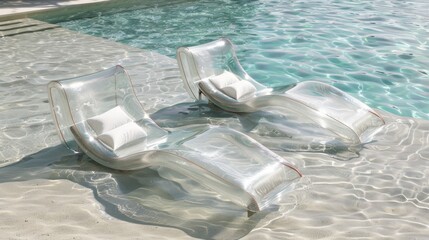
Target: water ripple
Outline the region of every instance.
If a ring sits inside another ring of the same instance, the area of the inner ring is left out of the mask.
[[[341,82],[338,87],[362,99],[371,106],[404,116],[429,119],[429,105],[428,98],[420,98],[422,92],[427,93],[429,54],[428,29],[429,15],[422,9],[429,9],[429,3],[422,1],[361,1],[357,4],[349,1],[281,1],[269,0],[246,2],[225,0],[221,3],[210,1],[199,1],[118,13],[111,15],[107,13],[96,18],[91,18],[59,23],[64,27],[121,42],[144,49],[149,49],[174,57],[176,48],[185,45],[194,45],[210,41],[223,36],[231,38],[238,47],[238,54],[246,70],[256,79],[265,84],[275,86],[315,79],[329,83]],[[353,83],[360,82],[359,88]],[[339,80],[338,76],[345,76]],[[387,76],[384,71],[390,72]]]

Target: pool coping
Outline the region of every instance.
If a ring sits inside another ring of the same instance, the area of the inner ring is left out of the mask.
[[[5,21],[31,17],[31,15],[37,14],[41,14],[63,8],[74,6],[91,5],[109,2],[110,0],[75,0],[68,2],[62,2],[59,0],[49,1],[40,1],[36,3],[28,3],[30,4],[18,3],[13,5],[6,6],[4,7],[0,5],[0,21]],[[44,5],[43,2],[47,2]]]
[[[54,24],[58,22],[86,18],[92,18],[104,13],[115,13],[125,11],[129,11],[129,9],[135,9],[156,7],[190,1],[196,1],[194,0],[129,0],[125,1],[121,0],[74,0],[65,4],[60,3],[61,0],[48,0],[44,2],[50,3],[54,2],[55,4],[38,5],[34,3],[33,7],[27,8],[17,5],[14,7],[5,8],[0,6],[0,22],[26,18],[32,18]]]

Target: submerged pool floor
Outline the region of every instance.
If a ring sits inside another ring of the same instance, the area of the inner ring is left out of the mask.
[[[203,238],[208,239],[354,239],[425,239],[429,233],[429,121],[402,117],[379,111],[386,118],[386,125],[373,136],[372,140],[353,152],[340,148],[327,151],[320,148],[324,135],[314,136],[318,129],[304,124],[282,129],[282,135],[272,130],[282,126],[277,123],[283,118],[275,113],[261,112],[240,115],[227,113],[205,103],[193,103],[183,89],[175,60],[152,51],[147,51],[60,28],[10,35],[0,39],[0,92],[0,165],[0,187],[3,191],[0,204],[4,218],[0,219],[2,234],[14,237],[48,239],[47,235],[57,239],[78,236],[86,238],[138,238],[164,236],[179,239]],[[194,125],[210,124],[228,126],[244,132],[269,147],[301,169],[305,177],[293,193],[285,197],[277,208],[248,217],[245,211],[228,202],[221,201],[217,195],[196,183],[165,169],[149,169],[133,172],[116,171],[102,167],[84,156],[74,155],[61,146],[53,125],[47,100],[46,85],[50,80],[63,79],[93,72],[110,67],[119,63],[129,71],[143,106],[160,126],[173,129]],[[145,214],[147,209],[155,210],[154,216]]]

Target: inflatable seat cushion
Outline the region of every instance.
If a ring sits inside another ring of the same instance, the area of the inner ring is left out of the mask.
[[[216,88],[221,89],[227,86],[240,81],[240,79],[234,74],[228,71],[224,71],[223,73],[218,75],[209,77],[209,80]]]
[[[133,121],[133,120],[120,106],[116,106],[115,108],[110,109],[110,110],[98,115],[91,118],[87,119],[87,122],[91,128],[95,131],[97,135],[103,134],[105,132],[109,131],[125,124]]]
[[[235,99],[238,100],[254,96],[256,89],[254,85],[247,81],[243,80],[229,85],[221,89],[221,91],[230,97]]]
[[[118,127],[117,127],[102,134],[98,136],[98,139],[106,145],[110,147],[111,149],[115,150],[122,146],[135,140],[145,138],[147,135],[146,131],[134,122],[130,122]]]

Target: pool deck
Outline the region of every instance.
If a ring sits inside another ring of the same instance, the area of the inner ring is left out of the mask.
[[[0,5],[0,16],[16,16],[16,15],[25,17],[25,15],[32,12],[64,7],[67,6],[84,4],[100,2],[106,2],[110,0],[69,0],[71,1],[65,0],[17,0],[19,1],[13,0],[4,0]]]

